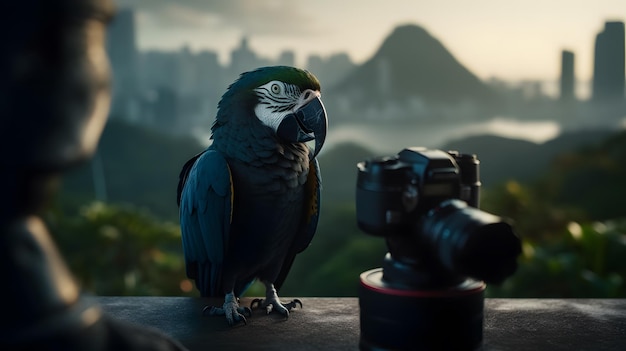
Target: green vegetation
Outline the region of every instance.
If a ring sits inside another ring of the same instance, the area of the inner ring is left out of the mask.
[[[600,143],[575,151],[564,152],[555,158],[546,172],[530,185],[524,185],[511,181],[486,191],[482,209],[512,218],[519,233],[525,239],[523,256],[517,273],[500,287],[489,287],[490,296],[543,297],[626,297],[626,262],[623,258],[626,254],[626,202],[625,195],[626,155],[626,132],[621,132]]]
[[[602,297],[607,298],[626,297],[626,285],[624,281],[626,274],[626,262],[623,258],[626,253],[626,221],[593,222],[582,224],[570,222],[564,230],[547,242],[525,242],[524,253],[517,273],[499,287],[489,287],[487,296],[544,297],[564,298],[575,297]]]
[[[81,208],[79,212],[72,215],[67,215],[54,211],[48,214],[48,222],[54,238],[69,264],[71,269],[86,290],[102,295],[186,295],[193,294],[190,281],[185,278],[184,263],[181,256],[182,249],[179,226],[175,223],[160,221],[145,211],[128,206],[111,206],[96,201]]]
[[[170,138],[113,121],[107,128],[98,151],[104,162],[109,203],[93,202],[90,166],[79,169],[66,179],[56,207],[48,216],[52,232],[71,268],[86,290],[103,295],[198,295],[185,276],[175,200],[175,192],[180,166],[203,147],[189,140]],[[494,180],[483,190],[482,209],[513,219],[517,233],[524,239],[524,250],[517,273],[500,287],[489,286],[488,296],[543,297],[626,297],[626,202],[626,133],[622,132],[582,148],[574,146],[567,151],[562,149],[538,171],[532,179],[525,173],[521,181],[514,172]],[[356,296],[360,272],[380,266],[386,248],[383,239],[363,234],[356,226],[354,199],[356,163],[371,156],[368,150],[352,145],[341,145],[324,153],[320,159],[324,182],[322,212],[317,234],[310,247],[297,258],[281,293],[286,296]],[[248,294],[261,295],[263,290],[256,286]],[[532,168],[530,157],[519,155]],[[484,166],[489,162],[478,152]],[[463,150],[472,150],[471,145],[464,145]]]

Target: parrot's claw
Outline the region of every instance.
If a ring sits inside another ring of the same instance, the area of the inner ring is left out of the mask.
[[[213,316],[225,316],[228,324],[232,326],[240,322],[247,324],[247,321],[245,316],[246,314],[249,318],[252,314],[251,309],[247,307],[240,307],[236,302],[230,301],[224,303],[223,308],[212,306],[205,306],[202,312],[204,316],[206,314]]]
[[[284,305],[290,312],[292,310],[290,309],[296,308],[297,305],[299,305],[301,310],[303,308],[303,304],[302,304],[301,300],[297,299],[293,299],[292,301]]]
[[[271,312],[276,311],[283,315],[287,318],[289,317],[289,312],[299,304],[302,309],[302,303],[299,299],[295,299],[290,302],[286,304],[283,304],[276,298],[260,299],[258,298],[251,301],[250,308],[253,309],[257,308],[260,309],[265,309],[267,315],[271,313]]]
[[[251,309],[260,308],[261,304],[263,303],[263,299],[257,298],[256,298],[251,301],[250,306]],[[255,306],[256,304],[256,308]]]

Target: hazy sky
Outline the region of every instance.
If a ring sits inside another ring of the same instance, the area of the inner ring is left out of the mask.
[[[575,52],[575,68],[578,79],[588,80],[592,77],[594,36],[602,29],[606,20],[626,21],[626,0],[531,0],[517,1],[495,0],[224,0],[116,0],[123,7],[133,6],[137,11],[139,48],[178,49],[187,43],[193,50],[210,49],[219,52],[221,62],[228,62],[230,50],[238,46],[242,35],[248,35],[251,48],[262,56],[274,59],[285,49],[295,50],[298,64],[304,64],[307,56],[312,53],[324,55],[346,51],[356,63],[361,63],[373,55],[384,39],[397,25],[411,23],[422,26],[443,43],[462,64],[484,80],[493,76],[509,80],[531,79],[556,80],[560,73],[560,53],[563,48]]]

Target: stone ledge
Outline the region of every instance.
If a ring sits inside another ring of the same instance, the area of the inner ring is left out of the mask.
[[[266,316],[263,311],[254,311],[247,324],[229,327],[223,317],[209,317],[201,315],[202,308],[207,305],[221,305],[224,301],[217,299],[174,297],[96,297],[97,301],[106,313],[118,319],[159,329],[179,341],[191,350],[221,350],[226,349],[249,350],[358,350],[359,332],[359,310],[357,298],[302,298],[303,308],[293,310],[288,321],[277,315]],[[485,299],[484,350],[626,350],[626,299]],[[252,298],[244,298],[241,302],[243,306],[249,305]]]

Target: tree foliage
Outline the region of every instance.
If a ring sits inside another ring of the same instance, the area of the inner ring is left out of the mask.
[[[551,297],[558,298],[581,297],[598,297],[609,298],[626,296],[626,286],[624,279],[626,272],[626,220],[581,223],[575,222],[568,223],[566,228],[552,241],[535,243],[529,242],[524,243],[523,256],[517,273],[500,287],[489,287],[487,296],[522,297]]]
[[[193,294],[190,283],[185,276],[179,227],[176,223],[160,221],[146,211],[129,206],[119,206],[93,202],[81,208],[79,212],[72,215],[67,215],[57,211],[49,214],[48,220],[53,236],[78,280],[87,291],[100,295],[180,295]]]

